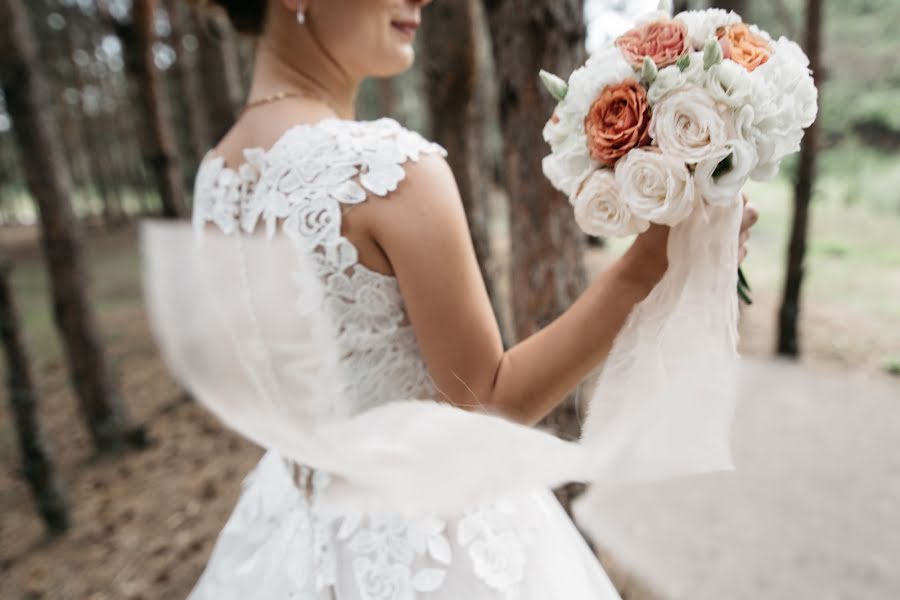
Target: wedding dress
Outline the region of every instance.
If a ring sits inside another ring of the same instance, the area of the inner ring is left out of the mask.
[[[513,493],[454,514],[405,515],[387,510],[354,511],[329,503],[326,494],[334,479],[329,472],[293,463],[270,449],[246,479],[236,508],[222,531],[203,574],[190,596],[193,600],[262,599],[323,600],[551,600],[618,600],[618,593],[554,496],[547,488]],[[195,187],[193,223],[197,232],[211,228],[229,236],[250,236],[262,229],[269,238],[286,237],[310,258],[323,288],[321,300],[333,322],[340,356],[339,401],[327,410],[349,417],[401,398],[438,398],[419,350],[396,279],[359,264],[356,247],[341,234],[341,211],[374,195],[389,199],[405,177],[405,167],[427,153],[444,153],[443,149],[389,119],[367,122],[328,119],[318,123],[295,126],[284,133],[271,149],[245,150],[246,163],[236,170],[226,167],[222,158],[210,153],[201,164]]]

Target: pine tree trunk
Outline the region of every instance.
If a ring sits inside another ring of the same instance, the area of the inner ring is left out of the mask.
[[[235,44],[234,33],[223,14],[215,13],[199,13],[195,11],[193,15],[199,39],[198,56],[198,67],[202,78],[205,95],[206,114],[208,119],[209,143],[215,145],[234,123],[237,117],[236,107],[243,99],[238,52]]]
[[[202,76],[199,68],[198,59],[199,50],[189,53],[184,43],[187,36],[192,34],[196,36],[199,43],[200,33],[196,29],[191,7],[175,1],[168,0],[167,5],[172,26],[172,40],[177,52],[177,66],[184,93],[183,105],[185,109],[192,154],[195,162],[201,161],[213,142],[209,127]]]
[[[542,137],[542,130],[555,107],[555,101],[540,85],[538,74],[542,68],[566,77],[586,59],[583,0],[484,0],[491,32],[494,62],[499,83],[499,107],[504,150],[504,178],[510,205],[511,281],[514,334],[521,341],[551,322],[573,303],[585,287],[586,277],[583,263],[584,235],[578,228],[567,199],[552,187],[542,172],[542,159],[550,151]],[[544,422],[566,439],[577,439],[581,427],[573,395],[561,405]],[[577,493],[579,486],[571,486],[557,494],[568,511],[571,498]]]
[[[143,442],[143,432],[139,429],[128,429],[122,403],[103,350],[86,287],[78,224],[71,205],[72,184],[56,124],[50,116],[46,82],[37,57],[36,41],[22,0],[0,0],[0,80],[21,152],[23,169],[29,189],[37,205],[41,221],[42,243],[49,271],[55,319],[61,336],[72,382],[80,403],[81,414],[86,421],[96,448],[101,452],[117,449],[127,442]]]
[[[585,273],[582,260],[582,235],[578,229],[566,198],[552,187],[542,172],[542,159],[550,151],[542,137],[542,130],[555,106],[555,101],[539,86],[538,71],[543,68],[566,76],[585,60],[582,3],[578,0],[559,0],[540,2],[521,0],[486,0],[499,86],[500,115],[504,146],[504,179],[510,202],[513,296],[513,309],[516,338],[523,339],[547,325],[573,303],[585,286]]]
[[[733,11],[745,18],[747,17],[746,10],[747,12],[747,4],[746,0],[714,0],[710,3],[711,6],[727,10]]]
[[[163,78],[155,64],[153,46],[156,41],[154,22],[157,0],[134,0],[132,10],[133,22],[124,40],[129,58],[128,63],[139,86],[139,95],[147,129],[145,153],[154,175],[162,207],[163,216],[169,218],[186,217],[185,190],[178,160],[176,139],[170,119],[170,109]]]
[[[30,361],[26,351],[19,327],[19,319],[10,282],[11,266],[4,258],[0,256],[0,336],[6,356],[9,395],[11,411],[14,417],[22,459],[22,471],[29,485],[37,507],[50,534],[56,535],[68,530],[70,523],[69,516],[61,485],[54,468],[37,420],[36,408],[37,396],[31,373]]]
[[[800,353],[798,329],[800,306],[801,288],[805,271],[804,267],[809,216],[809,210],[815,179],[816,161],[818,149],[818,120],[807,129],[802,143],[795,185],[795,205],[788,252],[786,273],[782,303],[780,308],[777,353],[782,356],[797,357]],[[821,92],[821,38],[822,4],[821,0],[807,0],[806,27],[807,36],[806,45],[806,52],[810,60],[810,67]]]
[[[80,135],[78,145],[85,164],[85,171],[92,187],[101,201],[101,212],[104,225],[111,227],[122,221],[121,204],[111,182],[111,161],[107,159],[108,137],[103,135],[100,116],[102,106],[93,114],[88,114],[85,110],[85,105],[81,101],[76,110],[76,121],[80,121]],[[64,34],[65,50],[69,57],[74,56],[79,47],[78,41],[83,46],[91,46],[91,36],[83,27],[86,21],[88,26],[94,25],[91,21],[85,20],[83,11],[76,7],[70,7],[65,13],[68,23]],[[73,62],[71,84],[81,93],[87,86],[83,67]]]
[[[496,267],[492,257],[489,226],[489,189],[490,166],[485,149],[485,124],[482,118],[484,107],[480,106],[478,90],[483,41],[478,26],[483,16],[480,0],[445,0],[430,7],[423,24],[425,82],[430,115],[432,137],[447,150],[449,163],[456,178],[466,213],[476,255],[498,319],[503,315],[496,284]]]

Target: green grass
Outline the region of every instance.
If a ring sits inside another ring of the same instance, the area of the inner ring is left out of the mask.
[[[817,182],[812,205],[803,293],[803,302],[839,307],[864,320],[881,324],[889,330],[900,330],[900,191],[900,162],[894,157],[883,157],[870,152],[858,155],[850,153],[823,155],[822,170],[825,174]],[[755,292],[779,294],[783,286],[788,238],[793,212],[793,187],[785,175],[769,182],[751,182],[745,189],[760,213],[760,220],[753,230],[744,270]],[[613,252],[621,252],[630,244],[630,240],[611,240]]]
[[[883,199],[863,196],[849,200],[853,185],[845,177],[827,176],[819,180],[812,205],[804,286],[805,299],[818,304],[841,305],[865,318],[900,328],[900,242],[900,210],[890,207]],[[793,191],[788,181],[780,179],[769,183],[751,183],[746,189],[761,213],[760,222],[754,229],[745,271],[758,290],[779,291],[783,283],[786,248],[793,209]],[[885,194],[893,192],[887,185],[890,179],[881,179]]]

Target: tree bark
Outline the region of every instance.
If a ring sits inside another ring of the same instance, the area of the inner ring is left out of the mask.
[[[432,137],[448,151],[447,159],[456,178],[466,213],[476,255],[499,322],[503,322],[496,282],[496,264],[492,257],[489,224],[489,186],[490,166],[485,149],[484,107],[479,105],[478,90],[483,41],[478,26],[484,14],[479,0],[444,0],[430,8],[423,23],[424,56],[423,61]],[[445,43],[447,39],[453,39],[453,44]]]
[[[567,199],[553,188],[542,172],[542,157],[550,152],[542,138],[542,129],[557,104],[539,83],[538,72],[544,69],[566,77],[586,59],[583,0],[484,0],[491,32],[494,62],[499,85],[499,108],[503,141],[504,177],[510,205],[511,281],[514,334],[517,339],[524,339],[548,324],[572,304],[585,287],[586,277],[583,264],[584,234],[578,229]],[[565,438],[578,439],[580,427],[575,397],[571,396],[544,421]],[[577,485],[557,493],[568,511],[571,499],[578,491]]]
[[[54,468],[37,420],[37,396],[31,373],[30,361],[20,332],[18,315],[10,282],[11,266],[4,258],[0,256],[0,339],[5,348],[10,406],[14,418],[22,460],[22,471],[29,485],[37,507],[50,534],[57,535],[67,530],[70,525],[69,515],[59,479]]]
[[[237,108],[244,96],[243,86],[241,82],[240,63],[233,32],[225,16],[217,12],[200,13],[195,9],[191,9],[199,39],[198,54],[198,66],[203,82],[208,120],[209,144],[216,144],[234,123],[237,117]]]
[[[809,216],[809,210],[816,174],[816,161],[818,150],[818,120],[807,129],[802,143],[795,185],[794,211],[787,260],[787,264],[782,302],[779,313],[779,325],[777,351],[779,355],[790,357],[798,357],[800,353],[798,328],[801,288],[805,272],[804,266]],[[806,50],[817,85],[821,91],[821,42],[822,4],[821,0],[807,0],[806,23]]]
[[[746,0],[714,0],[710,3],[711,6],[735,12],[743,17],[746,17],[747,5]]]
[[[166,4],[172,28],[171,40],[177,55],[176,65],[180,87],[183,92],[181,106],[185,113],[192,164],[199,162],[210,148],[213,141],[209,129],[204,87],[198,59],[199,48],[189,52],[186,41],[192,34],[197,40],[199,46],[199,35],[192,12],[192,7],[171,0],[167,0]]]
[[[569,306],[585,288],[585,273],[582,260],[583,242],[566,198],[553,188],[542,172],[542,158],[549,150],[542,138],[542,130],[555,106],[555,101],[539,86],[538,71],[543,68],[566,76],[585,60],[582,2],[575,0],[551,1],[534,3],[523,0],[486,0],[500,92],[500,115],[504,146],[504,181],[509,194],[512,250],[513,306],[516,337],[521,340],[547,325]]]
[[[161,73],[155,64],[153,46],[157,40],[153,23],[158,0],[134,0],[132,8],[132,25],[123,29],[123,38],[128,56],[127,62],[139,87],[139,98],[148,131],[145,142],[145,159],[151,165],[162,207],[162,215],[167,218],[180,218],[186,216],[185,191],[177,154],[176,138],[170,120],[170,108]]]
[[[89,302],[81,249],[79,228],[70,202],[72,189],[71,178],[60,143],[57,125],[50,116],[46,81],[37,57],[36,41],[22,0],[0,0],[0,80],[21,152],[23,169],[29,189],[37,205],[41,221],[42,243],[49,272],[55,319],[61,336],[72,382],[80,403],[81,414],[86,421],[97,450],[103,452],[120,448],[126,442],[143,442],[143,430],[129,429],[121,399],[102,348],[92,308]]]
[[[108,133],[105,137],[101,128],[102,105],[93,114],[88,113],[84,102],[80,101],[76,109],[75,122],[79,125],[80,133],[77,146],[85,163],[85,170],[89,182],[101,201],[102,218],[105,225],[110,228],[125,220],[121,208],[121,202],[111,181],[112,160],[108,158]],[[83,25],[94,25],[91,21],[84,18],[84,13],[78,7],[70,7],[64,12],[68,22],[64,34],[64,48],[71,62],[72,76],[71,83],[82,95],[88,83],[85,79],[85,69],[73,60],[79,45],[86,46],[91,50],[91,34]],[[88,78],[92,69],[88,69]]]

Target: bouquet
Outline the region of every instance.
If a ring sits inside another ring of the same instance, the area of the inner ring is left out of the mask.
[[[543,134],[553,151],[543,162],[543,170],[554,186],[570,198],[578,225],[588,234],[617,237],[640,233],[652,222],[676,227],[696,210],[727,206],[739,200],[739,192],[748,178],[767,179],[776,176],[782,159],[799,150],[804,129],[813,123],[817,110],[817,92],[808,68],[809,61],[797,44],[783,37],[776,41],[756,26],[744,24],[737,14],[720,9],[683,12],[671,19],[665,10],[645,15],[636,27],[619,37],[613,46],[596,54],[566,82],[544,71],[541,77],[559,103]]]
[[[746,295],[745,279],[737,272],[738,234],[742,212],[741,190],[748,178],[764,180],[776,176],[783,158],[799,150],[804,129],[813,123],[817,112],[817,91],[810,73],[808,59],[798,45],[783,37],[776,41],[756,26],[745,24],[736,13],[719,9],[683,12],[673,17],[664,1],[659,10],[640,19],[636,26],[571,74],[568,82],[542,71],[542,82],[559,102],[543,133],[552,150],[543,162],[543,171],[555,187],[567,195],[579,226],[590,235],[621,237],[643,232],[653,223],[671,226],[668,244],[669,270],[647,299],[637,306],[617,339],[599,379],[584,430],[586,437],[620,440],[620,455],[633,457],[635,478],[642,478],[639,466],[648,455],[671,456],[672,473],[706,462],[711,468],[729,468],[729,449],[720,423],[730,418],[736,398],[738,291]],[[643,433],[636,435],[629,424],[644,422]],[[698,426],[678,427],[691,421]]]

